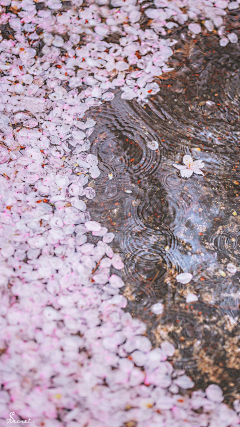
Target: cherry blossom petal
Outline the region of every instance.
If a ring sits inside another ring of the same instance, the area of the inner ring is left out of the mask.
[[[193,164],[194,163],[192,157],[189,155],[184,155],[183,159],[183,163],[188,167],[191,167]]]
[[[183,169],[185,170],[180,170],[180,173],[183,178],[188,178],[192,176],[193,172],[193,170],[187,169]]]
[[[204,168],[204,164],[202,160],[198,160],[193,162],[193,166],[194,170],[196,168],[200,169]]]
[[[185,284],[189,283],[192,279],[193,275],[190,273],[182,273],[176,276],[177,283],[178,282],[182,284]]]
[[[196,168],[193,169],[193,170],[195,174],[201,175],[205,175],[204,174],[200,169]]]
[[[174,167],[180,170],[184,170],[188,168],[184,165],[173,164]]]

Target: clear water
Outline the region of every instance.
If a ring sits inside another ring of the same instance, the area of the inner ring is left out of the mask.
[[[202,387],[213,382],[220,384],[229,400],[239,395],[240,389],[239,317],[240,288],[239,284],[240,272],[230,275],[225,267],[230,261],[239,267],[240,251],[240,197],[239,152],[240,131],[239,124],[239,69],[240,49],[238,45],[220,47],[218,38],[213,35],[202,36],[197,40],[189,39],[183,30],[177,36],[179,40],[172,61],[175,71],[160,79],[161,90],[144,105],[131,101],[122,100],[119,91],[112,101],[102,105],[91,112],[97,122],[91,137],[92,153],[99,156],[101,176],[90,183],[96,190],[97,196],[88,204],[93,219],[99,221],[117,235],[113,243],[114,251],[119,251],[125,263],[123,276],[126,286],[123,292],[128,299],[127,310],[147,323],[149,337],[155,345],[165,339],[170,340],[178,349],[173,359],[175,369],[186,369],[196,383],[196,387]],[[204,161],[204,176],[194,175],[188,179],[183,179],[173,165],[178,160],[181,164],[184,153]],[[190,285],[182,285],[176,282],[175,276],[182,271],[191,272],[194,277]],[[159,300],[164,304],[164,315],[156,316],[151,311],[151,306]],[[189,291],[198,294],[198,302],[186,305],[186,295]],[[151,139],[159,141],[159,150],[153,151],[146,146]]]

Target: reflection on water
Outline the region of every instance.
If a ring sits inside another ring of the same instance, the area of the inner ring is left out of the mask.
[[[230,262],[239,265],[240,247],[239,106],[239,68],[240,48],[235,45],[220,48],[218,39],[211,35],[202,36],[199,40],[192,40],[182,33],[182,40],[178,43],[173,61],[176,71],[161,80],[161,91],[144,106],[132,101],[122,100],[118,92],[112,102],[103,105],[93,113],[97,124],[91,137],[92,153],[99,155],[101,176],[91,184],[96,187],[97,195],[90,203],[92,215],[110,230],[115,232],[114,249],[120,252],[125,262],[124,278],[126,286],[123,291],[129,302],[127,309],[147,323],[149,336],[156,346],[163,339],[169,339],[178,349],[173,361],[176,369],[187,369],[199,387],[212,382],[220,383],[228,397],[236,395],[240,389],[239,325],[238,321],[240,295],[239,272],[232,276],[225,267]],[[178,170],[173,167],[173,163],[182,162],[183,154],[189,154],[195,159],[201,159],[204,163],[204,176],[194,175],[187,180],[181,178]],[[181,270],[193,273],[193,281],[188,285],[181,285],[174,279]],[[164,314],[157,316],[151,313],[151,306],[159,300],[165,305]],[[186,294],[192,291],[198,295],[198,302],[186,304]],[[157,139],[160,149],[154,152],[147,147],[147,142]]]

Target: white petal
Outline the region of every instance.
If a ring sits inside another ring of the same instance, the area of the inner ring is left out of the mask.
[[[187,167],[184,165],[173,164],[174,167],[180,170],[185,170]]]
[[[183,163],[189,167],[193,165],[194,162],[193,161],[192,157],[189,155],[184,155],[183,159]]]
[[[227,266],[228,273],[229,271],[231,274],[235,274],[237,270],[237,267],[232,263],[228,263]]]
[[[191,378],[185,375],[183,375],[181,376],[175,380],[174,379],[174,384],[175,384],[184,389],[188,389],[193,387],[195,385]]]
[[[193,294],[194,293],[189,293],[186,297],[186,302],[189,303],[198,301],[198,299],[197,295]]]
[[[194,161],[193,164],[193,169],[196,168],[200,169],[204,168],[204,164],[202,160],[196,160],[198,161]]]
[[[159,145],[157,141],[150,141],[147,143],[147,147],[152,150],[157,150],[159,146]]]
[[[151,308],[151,310],[153,313],[159,315],[157,314],[162,314],[164,310],[164,308],[163,304],[159,302],[159,303],[154,304]]]
[[[196,168],[197,169],[193,168],[193,170],[195,174],[204,175],[204,174],[200,169]]]
[[[188,273],[182,273],[176,276],[177,283],[178,282],[182,284],[186,284],[190,282],[193,276],[192,274]]]
[[[183,178],[188,178],[192,176],[193,172],[191,169],[184,169],[186,170],[181,170],[180,173]]]

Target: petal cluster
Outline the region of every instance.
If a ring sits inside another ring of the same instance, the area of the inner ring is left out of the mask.
[[[173,69],[167,66],[177,40],[167,35],[170,30],[188,21],[189,32],[194,35],[200,33],[203,27],[195,21],[200,17],[208,31],[219,30],[221,45],[238,42],[238,37],[233,30],[226,32],[222,25],[223,16],[230,10],[238,8],[234,1],[153,0],[151,7],[141,7],[141,1],[131,0],[62,1],[0,0],[0,23],[2,31],[0,38],[0,242],[0,373],[1,379],[0,402],[0,425],[5,425],[10,413],[14,423],[23,423],[30,418],[36,425],[50,427],[121,427],[125,425],[177,427],[181,425],[218,425],[220,417],[222,427],[239,425],[239,402],[235,401],[235,411],[222,404],[222,393],[216,385],[200,392],[194,391],[191,398],[183,391],[194,386],[193,380],[181,371],[175,372],[167,359],[173,356],[175,349],[172,343],[164,341],[154,350],[147,336],[145,324],[124,311],[128,301],[121,293],[124,283],[118,274],[124,267],[123,259],[110,247],[115,234],[91,217],[88,207],[90,200],[95,198],[94,180],[101,175],[97,156],[90,152],[90,138],[97,123],[91,117],[91,108],[114,100],[116,90],[120,88],[122,99],[145,102],[160,90],[155,78]],[[193,173],[202,174],[203,163],[184,155],[183,166],[175,165],[183,177],[190,177]],[[152,307],[152,315],[162,316],[164,305],[159,302]],[[148,149],[154,151],[160,147],[156,140],[149,140]],[[192,279],[186,273],[177,279],[183,284]],[[149,25],[143,29],[141,17]],[[115,175],[109,172],[108,179],[112,180]],[[233,265],[227,268],[233,274]]]

